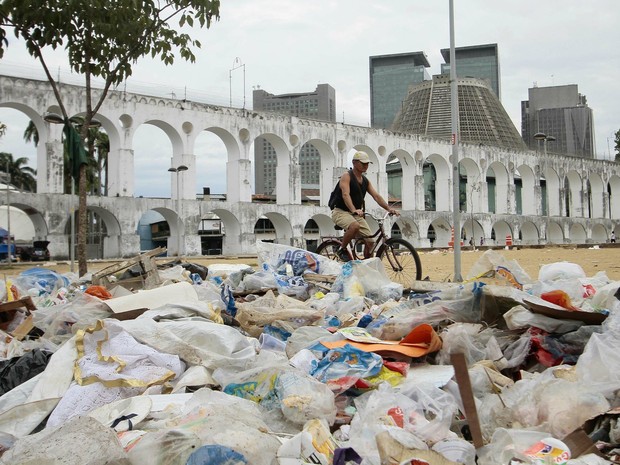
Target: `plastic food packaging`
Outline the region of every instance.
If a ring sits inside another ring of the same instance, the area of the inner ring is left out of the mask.
[[[531,459],[533,464],[542,464],[540,465],[552,464],[563,465],[572,457],[568,446],[561,441],[552,437],[548,437],[537,442],[527,449],[524,453],[527,457]]]

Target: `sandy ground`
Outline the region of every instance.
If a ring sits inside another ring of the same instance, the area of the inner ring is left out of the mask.
[[[605,271],[610,280],[620,280],[620,246],[606,244],[600,248],[592,248],[564,246],[555,246],[543,248],[513,248],[509,250],[500,249],[495,251],[508,260],[515,260],[532,279],[536,280],[541,266],[547,264],[565,261],[578,264],[583,268],[587,276],[592,276],[600,271]],[[444,250],[420,251],[423,268],[423,277],[428,276],[431,281],[445,282],[449,280],[453,281],[455,266],[455,257],[453,252]],[[26,269],[37,266],[48,268],[61,273],[70,272],[70,263],[64,262],[30,263],[23,263],[13,264],[10,268],[6,265],[0,265],[0,275],[15,275]],[[207,266],[213,263],[246,263],[252,266],[257,266],[257,257],[188,257],[183,261],[201,264]],[[461,274],[463,278],[467,277],[475,264],[486,250],[479,250],[473,251],[468,248],[464,248],[461,253]],[[94,272],[113,265],[117,261],[91,261],[89,265],[89,271]],[[163,259],[158,262],[165,262],[171,259]],[[77,261],[74,268],[77,270]]]
[[[542,265],[564,261],[578,264],[583,268],[586,276],[590,277],[601,271],[605,271],[610,280],[620,280],[620,247],[608,246],[601,248],[579,248],[564,246],[560,246],[541,248],[531,248],[504,250],[495,250],[506,259],[516,261],[523,270],[534,280],[538,280],[539,270]],[[423,276],[429,276],[432,281],[443,281],[452,280],[454,275],[454,253],[450,252],[433,251],[420,253],[423,267]],[[485,251],[481,250],[472,251],[468,248],[461,251],[461,273],[464,279]]]

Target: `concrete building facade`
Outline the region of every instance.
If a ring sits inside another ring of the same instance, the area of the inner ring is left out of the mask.
[[[535,133],[543,133],[548,136],[552,136],[556,139],[546,147],[550,153],[559,153],[592,159],[595,155],[595,141],[593,117],[593,110],[588,107],[586,97],[578,92],[578,85],[570,85],[543,87],[535,87],[528,89],[528,101],[522,101],[521,107],[522,113],[522,137],[528,147],[534,150],[538,149],[539,141],[534,138]]]
[[[335,89],[328,84],[319,84],[314,92],[282,94],[278,95],[271,94],[261,89],[253,90],[253,106],[254,110],[278,114],[292,115],[301,118],[332,122],[336,122],[336,100]],[[255,178],[256,194],[273,195],[276,186],[277,158],[275,150],[267,139],[261,137],[256,141],[254,149],[255,159]],[[309,189],[319,189],[320,156],[316,148],[311,144],[306,144],[300,149],[299,160],[302,187]]]
[[[110,182],[108,196],[87,196],[88,207],[104,224],[102,239],[103,258],[128,257],[140,252],[139,224],[142,217],[151,210],[160,213],[169,225],[168,251],[189,256],[201,254],[199,231],[204,218],[218,217],[223,225],[223,254],[255,253],[259,220],[266,216],[274,226],[273,241],[305,248],[310,220],[321,236],[336,235],[327,204],[332,188],[348,164],[352,150],[367,150],[373,162],[367,175],[385,199],[388,192],[387,162],[395,158],[401,163],[403,192],[398,205],[402,214],[385,225],[418,247],[447,247],[452,225],[452,144],[437,138],[300,118],[294,116],[222,107],[194,102],[113,91],[96,114],[110,140],[109,164]],[[620,235],[620,167],[615,162],[560,156],[543,159],[534,151],[468,144],[459,145],[460,171],[468,176],[465,191],[471,208],[461,221],[467,236],[484,237],[487,244],[504,245],[508,236],[517,244],[572,243],[599,243],[608,241],[611,230]],[[63,150],[60,126],[44,122],[42,114],[59,110],[49,83],[0,75],[0,106],[22,111],[36,126],[40,142],[37,148],[37,193],[17,193],[11,196],[11,207],[24,210],[34,227],[34,239],[49,240],[53,259],[68,258],[70,214],[76,198],[63,193]],[[172,198],[135,198],[133,187],[136,174],[133,161],[133,135],[142,124],[152,124],[162,128],[171,141],[170,166],[188,166],[178,190],[175,182],[180,178],[171,174]],[[226,198],[219,199],[197,196],[194,191],[196,172],[195,140],[204,130],[219,136],[227,150]],[[274,202],[260,203],[252,200],[250,152],[259,136],[268,139],[277,154],[277,182]],[[310,142],[320,154],[320,194],[317,203],[302,203],[299,150]],[[63,84],[60,89],[69,115],[79,115],[83,110],[84,88]],[[383,209],[367,198],[367,211],[380,215]],[[424,191],[433,192],[433,202],[426,205]],[[432,164],[432,176],[425,177],[424,165]]]
[[[458,131],[460,142],[479,144],[522,150],[527,148],[509,116],[485,80],[458,77],[458,104],[459,108]],[[451,90],[450,75],[445,74],[433,76],[433,79],[410,87],[401,112],[397,115],[391,129],[396,132],[403,132],[434,137],[449,141],[452,135],[451,120]]]

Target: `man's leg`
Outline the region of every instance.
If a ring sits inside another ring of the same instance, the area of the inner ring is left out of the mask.
[[[365,244],[364,249],[364,258],[367,259],[371,257],[371,251],[374,245],[374,241],[370,238],[365,238],[364,241]]]
[[[343,249],[347,249],[346,248],[351,241],[356,237],[359,231],[360,227],[359,223],[357,222],[352,222],[346,230],[344,234],[341,242],[342,246]]]

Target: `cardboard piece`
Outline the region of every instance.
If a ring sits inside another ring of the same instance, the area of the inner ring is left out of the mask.
[[[562,440],[569,449],[573,458],[588,454],[594,454],[603,457],[603,456],[591,439],[582,428],[580,428],[565,436]]]
[[[396,464],[409,463],[418,465],[457,465],[459,464],[448,459],[439,453],[431,450],[425,450],[409,448],[404,445],[390,435],[389,431],[384,431],[376,435],[376,441],[381,464]]]
[[[9,334],[18,340],[23,340],[34,327],[31,311],[35,311],[37,309],[31,297],[27,296],[20,299],[0,304],[0,329],[5,330],[16,316],[17,311],[24,311],[27,317]]]
[[[523,297],[523,301],[530,311],[534,313],[541,314],[552,318],[581,321],[589,325],[600,324],[608,317],[601,313],[596,313],[580,311],[571,311],[535,296]]]
[[[134,294],[101,301],[110,308],[113,313],[120,314],[132,311],[156,308],[167,304],[191,301],[199,301],[198,296],[192,284],[185,282],[180,282],[148,290],[140,291]]]
[[[366,352],[383,353],[395,352],[410,357],[420,357],[433,352],[440,350],[442,346],[442,341],[431,325],[426,324],[422,324],[415,327],[409,334],[399,341],[384,341],[373,337],[360,328],[354,328],[357,332],[343,331],[339,331],[347,339],[336,341],[322,341],[321,344],[330,349],[341,347],[348,344]]]

